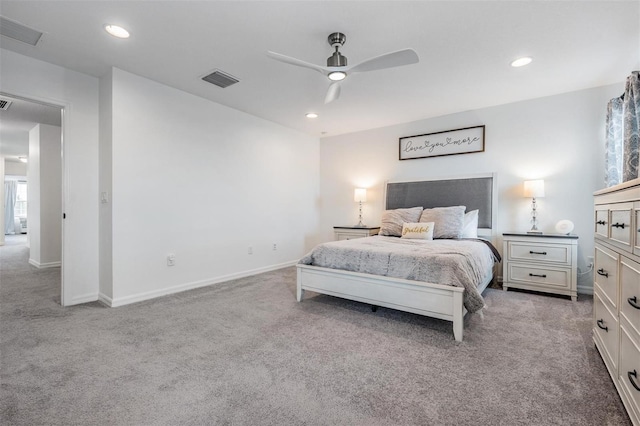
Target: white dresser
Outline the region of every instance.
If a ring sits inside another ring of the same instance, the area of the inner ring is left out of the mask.
[[[503,288],[506,292],[510,287],[570,296],[574,302],[577,297],[577,251],[578,237],[574,235],[550,234],[503,233]]]
[[[634,425],[640,425],[640,178],[597,192],[594,195],[595,210],[594,301],[593,338],[629,415]]]

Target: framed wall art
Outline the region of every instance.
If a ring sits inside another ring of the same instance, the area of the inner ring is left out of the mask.
[[[485,147],[484,135],[485,129],[485,125],[470,127],[452,130],[399,138],[399,160],[404,160],[471,153],[479,152],[483,152]]]

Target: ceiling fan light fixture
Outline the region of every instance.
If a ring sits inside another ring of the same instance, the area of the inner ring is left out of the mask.
[[[530,57],[521,57],[511,62],[510,65],[513,67],[521,67],[529,64],[532,62],[532,58]]]
[[[347,74],[345,72],[339,71],[335,71],[328,74],[328,78],[333,81],[340,81],[346,78]]]
[[[124,39],[129,38],[130,34],[127,30],[119,26],[110,24],[106,24],[105,26],[104,24],[104,29],[111,35],[115,37]]]
[[[306,114],[305,113],[305,117],[312,119],[314,119],[318,117],[318,114],[316,113],[310,112]]]

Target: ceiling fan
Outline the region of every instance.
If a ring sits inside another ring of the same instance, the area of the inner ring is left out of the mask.
[[[311,69],[319,72],[327,77],[332,81],[327,92],[325,99],[325,104],[338,99],[340,92],[340,81],[346,78],[348,74],[372,71],[413,64],[419,62],[419,58],[416,52],[412,49],[405,49],[388,53],[368,59],[353,66],[348,66],[346,57],[340,53],[339,48],[345,44],[346,37],[343,33],[335,32],[328,36],[328,43],[335,48],[335,52],[327,60],[327,67],[310,63],[284,55],[270,51],[266,52],[268,56],[276,60],[289,64]]]

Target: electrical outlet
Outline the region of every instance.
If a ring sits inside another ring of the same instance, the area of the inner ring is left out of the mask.
[[[171,253],[167,255],[167,266],[174,266],[175,264],[175,254]]]
[[[275,243],[273,243],[273,251],[276,251],[277,249],[277,244]]]
[[[254,247],[250,246],[248,248],[248,254],[251,255],[253,254],[253,248]]]

